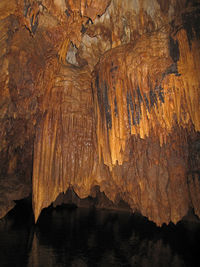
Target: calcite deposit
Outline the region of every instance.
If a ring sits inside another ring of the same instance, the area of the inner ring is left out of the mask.
[[[14,206],[14,200],[26,197],[31,190],[33,209],[36,222],[43,208],[58,202],[57,198],[70,189],[81,198],[104,196],[109,199],[103,207],[110,206],[116,208],[120,201],[127,203],[133,212],[137,211],[159,225],[171,222],[176,223],[192,209],[196,215],[200,217],[200,77],[200,1],[158,0],[92,0],[41,0],[14,0],[10,1],[2,0],[0,4],[0,87],[0,193],[0,217],[4,216],[8,210]],[[3,186],[10,181],[24,190],[9,187]]]

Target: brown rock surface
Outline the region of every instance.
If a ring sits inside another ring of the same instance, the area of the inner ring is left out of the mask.
[[[30,181],[28,181],[22,177],[21,179],[18,177],[10,176],[12,177],[1,178],[0,181],[0,218],[4,217],[15,205],[15,200],[19,200],[25,198],[26,198],[30,195],[31,191],[31,185]]]
[[[199,155],[200,107],[200,1],[126,0],[96,1],[82,0],[75,1],[53,0],[15,0],[9,1],[1,0],[0,5],[0,164],[1,218],[13,206],[14,200],[26,197],[32,189],[34,215],[36,221],[42,209],[47,207],[70,188],[82,199],[99,194],[99,205],[115,207],[121,201],[126,202],[133,211],[138,211],[159,225],[180,220],[192,207],[196,215],[200,216],[200,185],[199,181],[200,167]],[[99,188],[101,193],[97,193],[93,188]],[[106,205],[103,196],[109,200]]]

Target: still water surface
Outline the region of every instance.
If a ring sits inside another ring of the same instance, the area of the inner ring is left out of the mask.
[[[142,217],[138,215],[134,215],[127,213],[111,211],[79,209],[68,209],[64,208],[54,209],[48,209],[43,212],[36,226],[34,225],[32,213],[27,211],[17,208],[12,212],[6,218],[0,221],[0,267],[14,266],[41,267],[53,267],[74,266],[81,267],[92,266],[90,267],[100,266],[104,267],[111,266],[116,267],[120,266],[149,267],[161,267],[178,266],[196,267],[200,266],[200,228],[198,224],[195,224],[189,229],[187,224],[181,223],[177,226],[172,225],[159,228]]]

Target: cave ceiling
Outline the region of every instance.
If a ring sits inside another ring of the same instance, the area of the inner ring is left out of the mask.
[[[191,209],[200,216],[200,82],[200,0],[194,0],[74,0],[1,0],[0,5],[0,182],[0,217],[4,216],[14,205],[14,200],[26,197],[32,192],[32,203],[36,222],[42,210],[56,200],[59,194],[72,188],[81,199],[91,195],[95,186],[99,186],[101,191],[113,202],[125,201],[133,211],[138,211],[159,225],[163,223],[177,222]]]

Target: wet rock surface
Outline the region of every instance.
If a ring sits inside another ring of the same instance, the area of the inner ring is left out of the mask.
[[[4,217],[10,210],[14,208],[16,204],[15,200],[20,200],[28,197],[31,193],[31,183],[26,181],[25,179],[23,180],[18,177],[10,176],[12,177],[1,178],[0,181],[0,219]]]
[[[158,0],[126,1],[116,0],[98,1],[16,0],[8,1],[2,0],[0,4],[0,165],[1,218],[14,206],[14,200],[26,197],[31,189],[33,206],[36,222],[42,210],[53,203],[71,201],[67,196],[60,196],[73,187],[74,192],[70,197],[79,205],[115,208],[120,201],[125,202],[133,212],[138,211],[158,225],[171,222],[177,223],[191,209],[200,217],[199,149],[200,113],[200,80],[199,75],[200,63],[200,0],[184,1],[164,1]],[[97,192],[93,188],[100,188]],[[97,202],[95,193],[99,197]]]

